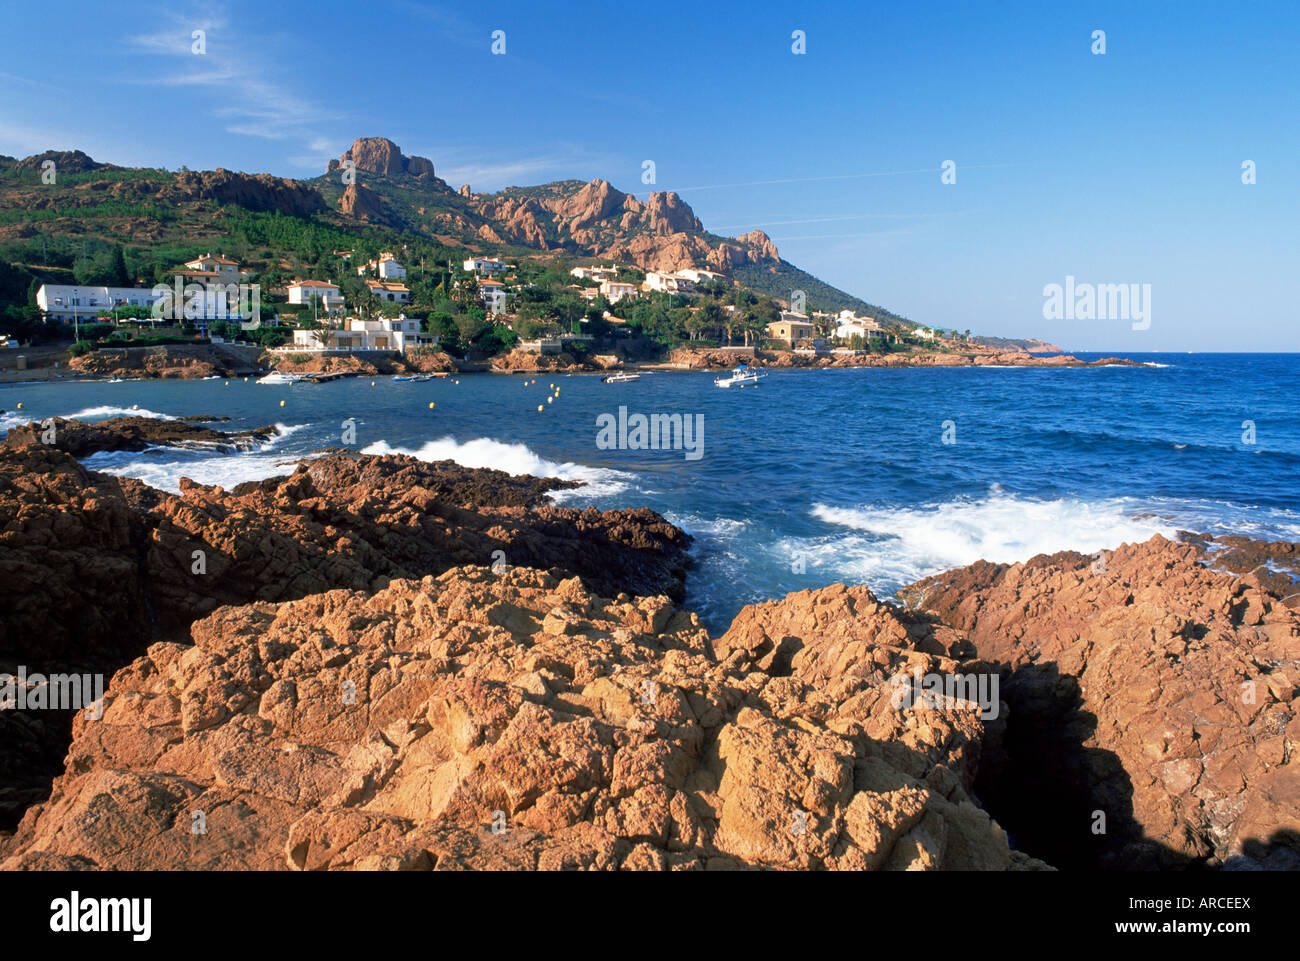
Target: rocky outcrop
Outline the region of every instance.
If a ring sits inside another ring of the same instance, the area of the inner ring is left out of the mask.
[[[340,199],[340,212],[346,217],[382,224],[390,223],[392,218],[382,197],[377,193],[355,182],[348,185]]]
[[[202,426],[203,418],[172,419],[138,416],[112,418],[92,423],[56,417],[11,428],[4,439],[4,447],[15,448],[40,444],[52,446],[79,458],[106,451],[140,451],[152,446],[176,446],[199,445],[219,447],[232,450],[249,448],[272,439],[278,432],[274,425],[236,432],[225,432]]]
[[[434,165],[429,159],[414,156],[406,157],[395,143],[385,137],[358,138],[338,160],[330,160],[327,169],[332,172],[341,168],[351,161],[358,170],[390,177],[403,174],[419,178],[434,178]]]
[[[780,262],[774,245],[760,230],[721,244],[709,238],[690,206],[674,192],[651,192],[645,203],[613,187],[608,181],[598,179],[586,184],[564,182],[525,192],[508,189],[496,195],[468,196],[471,211],[485,221],[479,228],[479,238],[488,243],[513,242],[545,250],[569,245],[599,259],[638,264],[645,268],[674,270],[707,264],[726,272],[741,265]]]
[[[42,172],[46,169],[43,165],[48,161],[53,161],[55,174],[64,173],[82,173],[96,170],[110,166],[93,160],[90,156],[79,150],[65,151],[48,150],[40,154],[34,155],[14,162],[18,169]]]
[[[956,705],[898,711],[880,691],[823,693],[800,676],[775,676],[750,662],[748,631],[720,664],[699,621],[661,597],[602,597],[579,582],[534,570],[465,567],[418,581],[396,580],[374,592],[336,591],[287,603],[224,608],[192,626],[193,645],[159,643],[113,678],[101,720],[78,719],[67,766],[47,802],[29,811],[3,853],[2,868],[373,869],[992,869],[1044,866],[1010,851],[1006,835],[968,794],[981,728],[972,711]],[[842,594],[817,608],[831,614],[849,602],[866,623],[881,626],[881,644],[863,643],[855,657],[823,648],[806,665],[814,679],[838,657],[855,661],[864,684],[914,660],[938,667],[951,662],[917,650],[906,632],[888,633],[889,614]],[[761,612],[750,623],[775,623]]]
[[[1060,866],[1164,867],[1209,864],[1245,867],[1300,867],[1300,719],[1296,698],[1300,675],[1300,615],[1292,579],[1264,569],[1241,575],[1220,569],[1220,558],[1296,557],[1297,545],[1257,546],[1238,537],[1223,545],[1207,537],[1180,543],[1160,538],[1090,557],[1067,552],[1009,566],[983,563],[924,580],[907,591],[911,601],[966,635],[983,657],[1002,665],[1002,692],[1012,711],[1005,755],[984,768],[983,797],[1028,849]]]
[[[316,189],[301,182],[265,174],[248,175],[219,168],[214,171],[181,171],[175,177],[175,191],[181,195],[178,200],[206,199],[220,203],[237,205],[253,211],[277,212],[300,217],[306,217],[326,209],[325,201]]]
[[[756,367],[788,369],[867,367],[961,367],[984,366],[1061,367],[1140,366],[1139,362],[1121,358],[1105,358],[1094,361],[1082,361],[1072,355],[1040,357],[1024,352],[1007,353],[989,349],[966,351],[930,351],[921,349],[907,352],[844,354],[835,354],[827,350],[815,354],[797,353],[790,350],[754,350],[752,355],[715,349],[682,347],[672,350],[667,357],[668,363],[693,369],[722,370],[742,361]]]

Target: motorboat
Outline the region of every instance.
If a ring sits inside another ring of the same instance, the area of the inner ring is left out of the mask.
[[[433,379],[431,374],[422,373],[414,375],[396,375],[392,377],[392,381],[411,382],[426,382]]]
[[[255,383],[267,385],[290,385],[298,383],[306,379],[304,375],[300,374],[284,373],[277,371],[273,371],[257,379]]]
[[[623,371],[618,372],[606,375],[601,378],[603,383],[621,383],[638,380],[641,375],[638,373]]]
[[[746,365],[742,365],[733,369],[728,377],[715,377],[715,386],[722,388],[757,386],[759,379],[766,375],[750,368]]]

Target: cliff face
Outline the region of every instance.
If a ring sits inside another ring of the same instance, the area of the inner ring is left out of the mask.
[[[201,199],[208,199],[223,203],[235,204],[256,211],[277,211],[295,216],[309,216],[325,209],[324,199],[314,188],[296,181],[272,176],[268,174],[246,175],[219,168],[214,171],[185,171],[176,175],[175,189],[179,194],[178,201]]]
[[[779,263],[779,254],[769,238],[759,230],[726,242],[710,238],[689,205],[674,192],[651,192],[644,203],[599,179],[586,184],[568,181],[527,189],[509,188],[494,195],[473,194],[466,185],[455,191],[433,173],[433,164],[422,158],[404,156],[399,146],[384,138],[360,138],[338,159],[329,162],[328,173],[335,174],[350,160],[358,174],[357,182],[345,186],[340,205],[342,216],[462,238],[467,242],[480,245],[516,244],[544,251],[561,250],[636,264],[644,268],[678,269],[690,266],[706,266],[725,272],[742,265]]]
[[[691,266],[708,266],[724,272],[741,265],[780,262],[776,248],[760,230],[733,241],[711,241],[690,206],[674,192],[651,192],[645,204],[599,179],[575,189],[572,184],[550,185],[525,194],[509,189],[497,195],[471,195],[469,209],[486,223],[480,238],[492,242],[510,242],[547,249],[567,249],[583,252],[595,258],[633,263],[647,269],[679,269]]]

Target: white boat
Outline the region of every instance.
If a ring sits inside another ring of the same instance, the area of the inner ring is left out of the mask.
[[[274,371],[256,380],[256,384],[279,385],[294,384],[304,380],[304,375]]]
[[[715,386],[722,388],[753,386],[757,386],[759,379],[767,375],[751,369],[746,365],[742,365],[733,369],[729,376],[715,378]]]
[[[638,380],[640,376],[638,373],[622,371],[611,374],[602,377],[602,382],[609,383],[620,383]]]
[[[432,374],[422,374],[412,375],[396,375],[392,377],[392,381],[399,381],[404,382],[408,381],[415,382],[426,382],[433,379]]]

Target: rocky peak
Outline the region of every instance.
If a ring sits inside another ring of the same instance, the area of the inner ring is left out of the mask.
[[[657,234],[666,235],[676,233],[697,233],[703,231],[703,226],[689,205],[674,192],[651,192],[646,205],[646,213],[651,231]]]
[[[752,252],[758,255],[758,259],[762,260],[779,261],[780,257],[776,246],[765,232],[756,229],[738,237],[738,241],[750,248]]]
[[[404,173],[414,177],[431,178],[435,176],[433,163],[428,159],[414,156],[408,157],[404,156],[399,146],[387,138],[377,137],[373,138],[358,138],[339,159],[330,161],[328,171],[332,172],[344,166],[350,160],[358,170],[388,176],[392,176]]]

